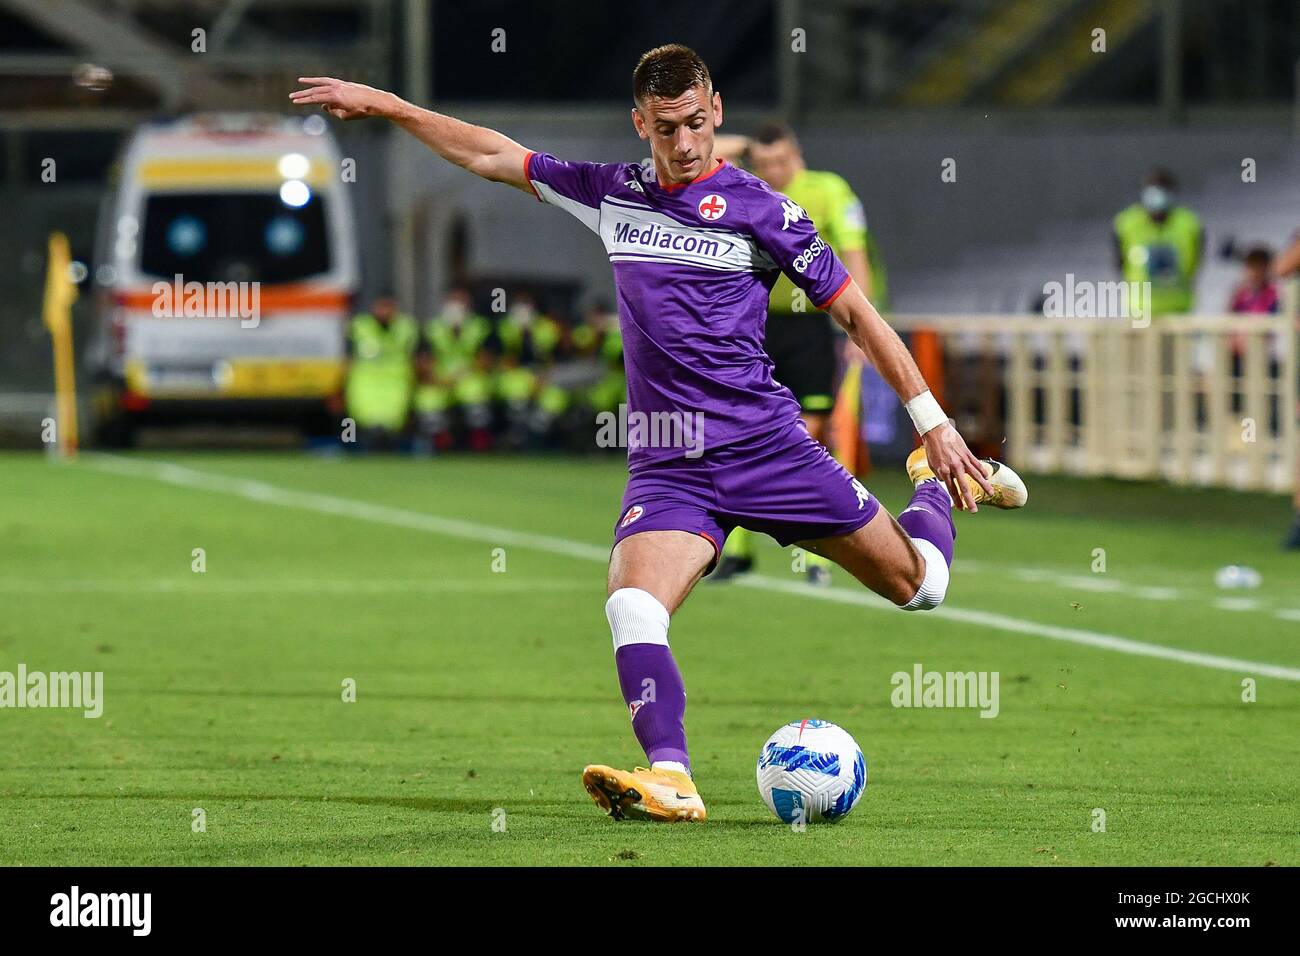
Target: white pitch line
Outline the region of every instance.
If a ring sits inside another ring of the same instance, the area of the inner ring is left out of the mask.
[[[229,494],[255,501],[331,515],[353,518],[497,545],[510,545],[587,560],[607,562],[609,549],[552,536],[527,533],[329,495],[286,489],[255,481],[233,478],[163,462],[96,454],[83,457],[91,466],[114,473],[158,480],[174,485]],[[1103,633],[1038,623],[994,613],[943,606],[925,613],[930,617],[1135,655],[1162,659],[1220,670],[1300,682],[1300,669],[1174,648]],[[748,575],[737,582],[749,587],[898,613],[890,602],[865,590],[815,589],[804,583]]]
[[[541,535],[437,516],[347,498],[280,488],[262,482],[219,475],[169,463],[98,454],[86,457],[95,467],[121,474],[150,478],[181,486],[225,493],[265,503],[385,524],[502,546],[508,545],[534,549],[581,559],[607,561],[611,549],[546,535]]]
[[[1237,612],[1254,611],[1259,610],[1261,606],[1259,601],[1253,598],[1223,597],[1213,601],[1212,606],[1221,610]]]
[[[1173,648],[1109,634],[1043,624],[989,612],[956,608],[944,606],[925,612],[927,617],[937,617],[969,624],[1122,652],[1133,655],[1158,658],[1240,673],[1256,674],[1300,682],[1300,669]],[[791,582],[749,575],[735,580],[739,583],[766,589],[878,609],[895,609],[891,603],[870,592],[838,589],[821,589],[814,591],[804,582]]]
[[[1014,567],[1009,570],[1019,580],[1031,583],[1042,583],[1069,590],[1084,590],[1102,593],[1112,593],[1145,600],[1177,600],[1181,593],[1173,587],[1155,587],[1131,585],[1125,582],[1101,577],[1070,574],[1044,569]]]

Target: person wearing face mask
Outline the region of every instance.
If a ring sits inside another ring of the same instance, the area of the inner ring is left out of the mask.
[[[421,438],[429,442],[431,450],[442,451],[453,446],[457,423],[464,427],[469,447],[478,450],[490,446],[492,384],[490,377],[490,356],[486,347],[491,335],[491,326],[487,319],[475,312],[468,291],[458,287],[450,290],[441,310],[425,326],[423,343],[418,360],[420,383],[414,401]]]
[[[1146,316],[1143,283],[1150,282],[1150,317],[1190,313],[1194,306],[1194,284],[1202,259],[1204,232],[1199,216],[1188,208],[1176,204],[1176,181],[1168,170],[1157,168],[1147,176],[1138,202],[1121,211],[1113,220],[1116,263],[1123,279],[1128,283],[1132,316]]]

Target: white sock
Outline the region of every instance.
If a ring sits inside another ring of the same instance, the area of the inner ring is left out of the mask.
[[[934,544],[923,539],[911,538],[912,542],[925,561],[926,567],[924,578],[915,596],[905,605],[900,606],[905,610],[929,610],[937,607],[943,602],[950,579],[950,570],[942,554]]]
[[[668,645],[669,612],[655,597],[645,590],[634,588],[619,588],[609,598],[605,606],[606,614],[611,630],[615,651],[626,645],[640,643]]]
[[[686,768],[682,763],[674,761],[655,761],[652,765],[651,769],[660,770],[666,770],[675,771],[683,773],[689,773]]]

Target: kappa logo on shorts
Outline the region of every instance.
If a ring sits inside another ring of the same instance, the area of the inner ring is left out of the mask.
[[[626,527],[640,518],[644,513],[644,508],[639,505],[633,505],[626,512],[620,524],[620,527]]]
[[[850,481],[854,491],[858,499],[858,510],[862,510],[870,497],[869,493],[856,477]]]

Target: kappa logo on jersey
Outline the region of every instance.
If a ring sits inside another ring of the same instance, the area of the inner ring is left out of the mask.
[[[626,527],[638,520],[644,513],[644,508],[639,505],[634,505],[628,509],[623,518],[620,525],[622,527]]]
[[[646,701],[639,699],[630,701],[628,703],[630,714],[630,719],[634,720],[639,710],[645,705]]]
[[[634,178],[635,179],[630,179],[624,182],[624,185],[641,194],[644,195],[644,189],[640,181]]]
[[[697,206],[697,210],[700,216],[707,221],[715,221],[719,219],[725,214],[727,207],[727,202],[725,198],[717,194],[710,194],[702,199]]]
[[[788,230],[789,227],[807,216],[806,211],[800,206],[792,200],[786,199],[782,205],[783,220],[782,231]]]

